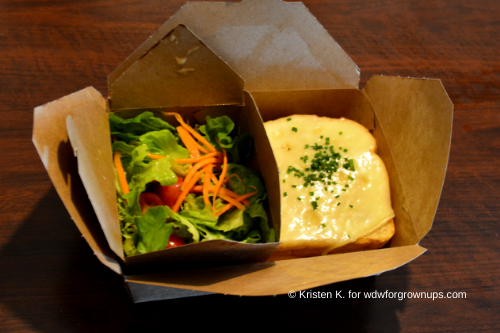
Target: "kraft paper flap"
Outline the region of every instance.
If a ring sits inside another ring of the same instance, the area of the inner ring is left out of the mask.
[[[380,123],[375,116],[375,127],[372,133],[377,141],[377,153],[384,162],[389,178],[391,202],[395,215],[394,221],[395,225],[395,233],[389,242],[388,247],[392,247],[410,245],[414,245],[418,243],[419,239],[416,235],[414,224],[409,213],[408,205],[398,172],[391,152]]]
[[[247,91],[270,90],[343,88],[358,88],[360,72],[358,67],[303,4],[299,2],[288,3],[277,0],[246,0],[240,3],[228,3],[188,2],[173,16],[117,69],[110,76],[108,82],[112,83],[139,58],[179,24],[185,24],[209,47],[242,77]]]
[[[369,276],[397,268],[416,258],[427,250],[417,245],[390,248],[361,252],[271,262],[215,268],[208,270],[197,270],[150,275],[132,276],[125,277],[128,282],[184,289],[194,289],[200,291],[234,295],[253,296],[263,296],[285,294],[292,290],[297,291],[304,290],[328,284]]]
[[[38,107],[34,111],[33,142],[57,192],[77,227],[95,254],[102,263],[117,273],[122,273],[118,261],[118,257],[112,252],[107,243],[78,174],[77,165],[68,137],[66,127],[66,117],[72,115],[74,110],[90,103],[96,103],[102,108],[106,108],[106,100],[92,86],[65,97]]]
[[[453,112],[453,106],[440,80],[434,79],[422,79],[376,76],[371,78],[364,89],[372,103],[377,117],[387,140],[389,148],[392,153],[408,204],[408,211],[414,224],[417,239],[420,240],[430,230],[437,208],[445,176],[450,149]]]
[[[86,191],[111,249],[122,259],[124,258],[118,212],[114,170],[112,157],[111,138],[108,116],[108,112],[97,103],[89,103],[73,111],[73,115],[68,115],[66,123],[69,138],[78,162],[78,170]]]
[[[177,26],[159,39],[146,50],[141,50],[141,55],[125,70],[120,71],[120,75],[114,80],[109,80],[110,103],[112,111],[132,109],[161,109],[171,107],[215,105],[224,104],[242,104],[242,98],[243,80],[225,63],[184,26]]]
[[[330,89],[328,90],[320,90],[257,92],[250,93],[255,99],[264,121],[272,120],[296,114],[313,114],[324,117],[336,118],[345,117],[361,124],[371,131],[374,127],[374,114],[371,106],[365,97],[362,91],[355,89]]]
[[[174,248],[132,256],[126,258],[125,263],[124,274],[141,274],[192,269],[193,267],[202,268],[263,262],[267,260],[280,243],[247,244],[233,241],[217,240],[211,240]]]

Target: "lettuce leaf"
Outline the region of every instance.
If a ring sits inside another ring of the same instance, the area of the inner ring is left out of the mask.
[[[253,142],[251,136],[247,134],[243,136],[239,133],[232,138],[230,135],[234,128],[234,124],[230,118],[226,116],[219,117],[213,119],[208,116],[206,118],[206,124],[199,127],[200,132],[204,134],[207,140],[219,151],[226,150],[229,159],[234,163],[240,163],[249,157],[253,150]]]
[[[133,140],[138,141],[140,135],[142,135],[152,131],[168,130],[176,134],[175,128],[160,118],[154,116],[153,112],[146,111],[135,117],[128,119],[124,119],[112,113],[110,114],[109,118],[111,133],[120,140],[128,143]]]
[[[163,206],[156,206],[148,209],[143,216],[137,217],[135,219],[135,223],[137,227],[137,231],[138,239],[136,249],[139,254],[161,250],[166,248],[170,236],[173,228],[171,224],[166,223],[168,216]]]
[[[228,177],[234,174],[239,177],[231,177],[228,182],[227,185],[230,190],[240,195],[253,192],[257,190],[257,194],[254,195],[249,198],[249,202],[252,204],[256,202],[260,202],[264,200],[267,196],[265,187],[261,179],[259,174],[255,171],[238,164],[232,163],[228,164],[227,177]]]

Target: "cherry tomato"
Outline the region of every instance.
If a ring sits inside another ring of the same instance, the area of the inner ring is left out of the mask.
[[[140,195],[139,199],[139,203],[141,207],[141,210],[143,214],[151,207],[159,206],[164,205],[163,201],[161,200],[159,196],[153,193],[149,192],[144,192]]]
[[[155,192],[161,199],[164,203],[166,205],[170,207],[171,208],[173,207],[181,191],[181,187],[183,182],[183,178],[179,177],[178,178],[177,183],[173,185],[163,186],[162,186],[158,184],[155,190]]]
[[[180,237],[173,234],[171,234],[169,239],[169,243],[167,247],[165,248],[170,248],[179,246],[184,245],[186,244],[184,240]]]

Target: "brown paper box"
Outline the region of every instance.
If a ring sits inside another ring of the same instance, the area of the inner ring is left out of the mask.
[[[240,295],[275,295],[376,274],[399,267],[426,251],[417,244],[431,227],[443,184],[449,153],[453,107],[439,80],[376,76],[370,79],[364,90],[358,90],[359,69],[301,2],[287,3],[276,0],[247,0],[240,3],[187,3],[108,77],[110,95],[107,101],[91,87],[35,109],[33,141],[58,192],[76,224],[100,261],[119,274],[124,274],[129,292],[135,302],[217,293]],[[261,170],[268,190],[271,222],[279,225],[279,184],[276,166],[262,122],[284,116],[311,113],[332,117],[345,117],[358,121],[373,132],[389,174],[393,205],[396,215],[396,234],[387,248],[372,251],[276,261],[265,261],[278,244],[247,245],[234,242],[211,241],[124,259],[118,222],[107,118],[109,112],[136,113],[144,109],[155,111],[174,110],[193,121],[201,115],[227,114],[246,126],[253,136],[259,158],[252,165]],[[158,266],[170,271],[157,273]],[[87,193],[95,213],[88,203]],[[78,156],[77,167],[73,154]]]

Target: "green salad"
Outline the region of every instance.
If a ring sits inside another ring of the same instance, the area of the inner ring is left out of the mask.
[[[267,194],[260,176],[254,171],[240,164],[248,159],[253,146],[250,135],[241,135],[230,118],[224,116],[213,119],[207,116],[205,125],[194,128],[185,123],[180,115],[172,113],[181,125],[176,127],[147,111],[131,119],[123,119],[112,113],[109,118],[111,131],[119,214],[125,255],[130,256],[201,241],[219,239],[250,243],[275,242],[275,232],[269,227],[267,214],[263,206]]]

